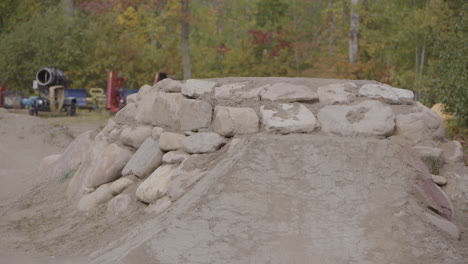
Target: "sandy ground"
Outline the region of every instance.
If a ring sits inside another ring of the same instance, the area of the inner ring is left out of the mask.
[[[83,123],[57,119],[47,120],[21,115],[2,115],[0,122],[0,175],[1,183],[0,222],[0,263],[235,263],[414,263],[463,264],[468,257],[468,219],[466,203],[454,203],[457,214],[455,221],[462,231],[462,239],[458,241],[433,227],[423,215],[430,212],[417,199],[411,186],[418,174],[401,157],[401,148],[391,141],[372,138],[349,138],[325,136],[321,134],[280,136],[264,134],[242,137],[239,143],[229,151],[227,146],[217,153],[197,156],[194,161],[193,176],[201,174],[201,180],[168,210],[158,215],[143,213],[144,204],[136,203],[127,215],[117,218],[108,216],[105,205],[87,213],[80,213],[65,199],[66,179],[38,175],[34,171],[43,157],[61,152],[77,134],[87,130],[102,127],[102,122]],[[468,177],[467,168],[460,166],[456,175]],[[450,189],[449,195],[458,191]]]

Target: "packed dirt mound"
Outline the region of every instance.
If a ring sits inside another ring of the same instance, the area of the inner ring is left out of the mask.
[[[433,111],[413,101],[413,92],[374,82],[296,78],[227,78],[221,79],[177,81],[166,79],[153,86],[143,86],[138,93],[127,97],[127,106],[117,113],[99,133],[87,132],[78,136],[61,155],[45,158],[39,173],[45,176],[43,182],[30,193],[5,206],[0,213],[0,246],[11,252],[27,252],[32,255],[75,257],[86,263],[402,263],[463,263],[467,257],[468,168],[463,164],[463,152],[459,142],[446,140],[443,122]]]
[[[14,194],[16,196],[31,187],[39,175],[33,172],[38,168],[42,158],[54,154],[59,154],[69,145],[73,138],[66,133],[67,131],[60,127],[54,127],[48,124],[39,118],[25,115],[8,113],[5,109],[0,108],[0,174],[2,182],[0,185],[0,200],[4,200]]]

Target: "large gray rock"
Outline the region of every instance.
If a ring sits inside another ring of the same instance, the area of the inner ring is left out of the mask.
[[[270,106],[262,106],[260,109],[263,125],[265,129],[269,132],[278,132],[282,134],[295,133],[306,133],[314,131],[318,126],[317,120],[311,111],[301,104],[296,103],[294,104],[281,104]]]
[[[183,85],[183,82],[170,79],[171,78],[167,78],[160,81],[155,85],[157,90],[159,91],[163,91],[169,93],[180,93],[182,89]]]
[[[345,136],[355,136],[359,135],[376,136],[388,136],[393,133],[395,125],[394,119],[395,119],[392,109],[377,101],[365,101],[357,105],[347,106],[336,105],[323,107],[318,114],[318,119],[321,125],[322,131],[329,132]]]
[[[439,174],[439,170],[441,169],[445,162],[444,156],[442,150],[438,148],[434,148],[423,146],[416,146],[412,148],[413,152],[418,155],[418,156],[424,163],[432,174]]]
[[[311,102],[318,101],[318,97],[317,93],[307,86],[290,84],[286,83],[278,83],[274,84],[265,86],[266,90],[261,96],[261,100],[267,101],[282,102],[288,103],[297,102]]]
[[[462,237],[459,230],[457,226],[453,223],[449,221],[438,216],[433,215],[428,213],[425,213],[426,216],[431,224],[450,235],[452,237],[458,240]]]
[[[146,139],[152,135],[152,127],[146,126],[139,126],[135,127],[128,127],[124,128],[120,135],[120,140],[124,145],[132,147],[136,149],[138,149],[145,140]]]
[[[168,151],[181,149],[186,138],[186,136],[181,134],[169,132],[162,132],[160,136],[159,143],[159,147],[164,151]]]
[[[78,210],[81,211],[87,211],[93,209],[99,205],[107,202],[113,198],[112,194],[109,187],[109,184],[105,184],[103,185],[102,185],[93,192],[89,194],[85,195],[79,200],[78,205]]]
[[[183,99],[179,114],[180,122],[180,129],[184,131],[194,131],[202,128],[206,128],[210,126],[212,118],[212,114],[213,110],[211,105],[208,103],[203,101],[190,99]]]
[[[240,83],[226,84],[215,88],[215,98],[219,100],[227,100],[234,99],[238,97],[238,93],[242,91],[242,90],[247,84],[245,81],[244,83]]]
[[[236,134],[244,134],[257,133],[259,129],[259,119],[254,109],[250,108],[240,108],[228,107],[216,106],[214,112],[214,120],[212,126],[213,130],[217,133],[224,136],[232,136]]]
[[[123,177],[115,181],[110,184],[110,190],[111,192],[114,196],[119,194],[124,190],[135,182],[133,175],[128,177]]]
[[[182,88],[182,94],[191,98],[198,98],[204,95],[208,94],[212,92],[217,83],[209,81],[190,79],[188,80],[187,80]]]
[[[84,193],[82,187],[84,179],[90,169],[89,167],[94,159],[99,158],[102,151],[108,144],[106,140],[92,140],[95,136],[94,132],[89,131],[82,134],[73,141],[65,151],[60,159],[56,162],[52,172],[54,177],[62,177],[66,174],[74,173],[67,187],[67,197],[71,200],[81,197]]]
[[[380,99],[387,103],[394,104],[411,104],[413,100],[414,96],[413,92],[405,89],[395,88],[386,84],[364,84],[359,90],[359,95],[362,96],[374,99]]]
[[[161,163],[163,154],[161,150],[157,141],[150,137],[148,137],[131,158],[123,169],[121,174],[124,176],[132,174],[140,178],[144,178],[154,171]]]
[[[356,97],[355,93],[351,90],[357,90],[357,85],[350,82],[344,83],[337,83],[319,87],[317,91],[320,103],[329,105],[338,104],[347,104],[353,101]]]
[[[114,118],[114,121],[119,124],[132,124],[136,122],[136,118],[135,117],[138,110],[138,107],[136,103],[129,103],[116,114]]]
[[[111,182],[121,177],[122,170],[132,156],[132,152],[126,148],[121,147],[116,144],[110,144],[104,148],[100,154],[96,159],[92,160],[89,166],[89,170],[83,182],[86,187],[91,188],[95,188],[103,184]]]
[[[183,102],[185,99],[183,95],[179,93],[157,93],[157,96],[153,103],[151,107],[151,112],[147,114],[151,115],[152,125],[162,127],[160,126],[167,127],[174,129],[180,129],[180,118],[179,112]]]
[[[408,114],[401,114],[396,116],[396,135],[405,139],[409,141],[414,145],[418,144],[423,145],[435,145],[431,142],[442,140],[445,136],[445,128],[442,120],[436,113],[424,106],[418,106],[417,110],[420,110],[414,113]]]
[[[135,92],[134,94],[127,95],[126,100],[126,102],[127,104],[132,103],[137,103],[139,101],[138,96]]]
[[[192,154],[197,153],[210,153],[219,150],[222,146],[226,144],[226,139],[218,134],[211,132],[204,132],[198,133],[193,135],[186,138],[183,144],[183,150],[187,152]]]
[[[189,157],[190,155],[184,151],[180,149],[176,151],[171,151],[165,154],[164,155],[162,159],[163,163],[182,163],[185,159]]]
[[[146,96],[141,97],[141,98],[138,104],[138,108],[135,110],[134,117],[137,122],[141,124],[149,125],[152,124],[153,116],[153,107],[156,102],[156,98],[161,94],[159,93],[154,92],[152,93],[148,93],[144,95]]]
[[[171,181],[172,175],[174,171],[177,167],[177,165],[170,164],[166,164],[161,166],[157,169],[144,181],[139,186],[136,191],[136,195],[139,200],[146,203],[152,203],[165,195],[167,191],[169,185]]]
[[[454,140],[446,143],[442,143],[440,146],[444,153],[445,161],[450,164],[456,163],[459,162],[463,162],[463,159],[464,155],[462,146],[460,142]]]
[[[149,94],[154,93],[159,91],[157,87],[153,86],[155,87],[146,84],[141,87],[140,88],[137,94],[137,100],[139,101],[144,98],[148,96]]]

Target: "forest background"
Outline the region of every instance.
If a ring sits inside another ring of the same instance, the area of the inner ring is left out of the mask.
[[[106,87],[106,70],[115,70],[126,79],[126,88],[137,89],[143,84],[152,83],[156,71],[165,71],[179,79],[239,76],[277,76],[376,80],[393,86],[413,90],[420,101],[429,106],[440,101],[457,117],[456,126],[462,129],[468,128],[468,4],[465,0],[82,0],[1,0],[0,5],[0,85],[14,91],[33,92],[31,88],[36,72],[43,67],[56,67],[65,71],[74,88]]]

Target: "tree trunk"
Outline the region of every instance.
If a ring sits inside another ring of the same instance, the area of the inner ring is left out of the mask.
[[[63,0],[63,8],[64,16],[70,18],[74,17],[73,16],[74,10],[74,0]]]
[[[188,23],[189,15],[189,0],[181,0],[182,8],[182,22],[181,39],[183,66],[183,76],[184,80],[192,78],[191,77],[191,65],[190,61],[189,44],[189,21]]]
[[[332,11],[329,11],[330,16],[329,35],[328,48],[329,56],[333,56],[334,54],[334,41],[335,43],[334,34],[334,26],[335,20],[334,15]],[[328,7],[330,10],[333,6],[333,0],[329,0]]]
[[[356,63],[358,59],[359,45],[359,15],[357,12],[357,5],[359,1],[360,0],[351,0],[351,5],[350,10],[351,8],[350,17],[350,30],[349,51],[349,61],[352,65]]]

